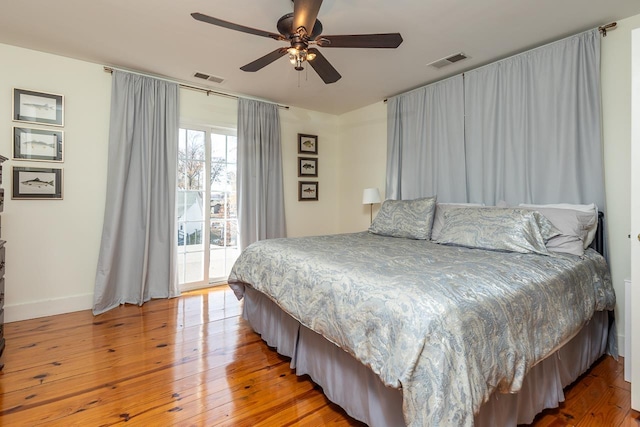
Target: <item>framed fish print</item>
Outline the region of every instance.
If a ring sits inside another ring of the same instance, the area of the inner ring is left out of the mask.
[[[298,201],[315,201],[319,200],[318,197],[318,182],[309,182],[299,181],[299,188]]]
[[[298,134],[298,154],[309,154],[318,155],[318,136],[314,135]]]
[[[308,158],[298,157],[298,177],[302,177],[306,176],[311,177],[318,177],[318,158]]]
[[[64,126],[64,97],[61,95],[51,94],[27,90],[14,88],[13,93],[13,120],[15,121],[57,126]]]
[[[63,162],[63,131],[43,129],[35,129],[23,127],[13,127],[13,134],[14,141],[13,146],[13,158],[16,160],[29,160],[38,161]]]
[[[20,167],[13,167],[12,174],[13,181],[12,184],[12,199],[62,199],[63,177],[63,170],[60,168],[42,168]]]

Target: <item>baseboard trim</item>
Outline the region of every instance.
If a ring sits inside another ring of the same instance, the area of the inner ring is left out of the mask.
[[[61,314],[90,309],[93,307],[93,293],[68,297],[33,302],[21,304],[5,305],[5,323],[31,319]]]

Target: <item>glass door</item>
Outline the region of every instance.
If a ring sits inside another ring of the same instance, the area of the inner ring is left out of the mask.
[[[236,182],[236,158],[237,146],[235,132],[210,128],[184,127],[179,132],[177,212],[178,248],[178,266],[179,282],[182,290],[194,289],[207,286],[212,283],[224,283],[236,258],[239,254],[238,241]]]

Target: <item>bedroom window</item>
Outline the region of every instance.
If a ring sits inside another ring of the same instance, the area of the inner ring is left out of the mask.
[[[178,272],[181,289],[186,290],[207,286],[211,283],[224,283],[239,252],[238,245],[236,187],[236,137],[234,131],[211,128],[186,127],[179,130],[177,214],[178,252]]]

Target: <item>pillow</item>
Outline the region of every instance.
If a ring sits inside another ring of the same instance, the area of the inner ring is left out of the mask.
[[[594,218],[593,211],[589,212],[564,208],[559,208],[543,207],[540,205],[535,207],[522,207],[526,209],[539,212],[543,215],[559,230],[561,234],[550,239],[546,245],[548,250],[554,252],[568,253],[580,256],[584,255],[585,243],[591,243],[590,235],[591,231],[597,229],[597,214]]]
[[[426,240],[430,239],[433,220],[436,202],[436,196],[411,200],[385,200],[382,205],[378,214],[369,228],[369,232],[376,234],[387,236],[413,239]]]
[[[527,208],[560,209],[576,211],[580,212],[576,215],[576,219],[580,224],[579,226],[586,230],[586,235],[579,235],[583,243],[583,249],[587,249],[594,239],[597,231],[598,221],[598,208],[594,203],[590,204],[573,204],[562,203],[558,204],[536,205],[522,204],[519,206]]]
[[[449,210],[444,213],[444,223],[437,243],[456,245],[475,248],[522,253],[532,253],[550,255],[544,243],[560,233],[551,222],[538,212],[515,208],[503,208],[487,207],[482,209],[466,208]]]
[[[454,209],[474,207],[483,207],[483,204],[463,203],[437,203],[436,206],[434,219],[431,234],[431,240],[437,240],[443,225],[444,225],[444,213],[449,210]]]

